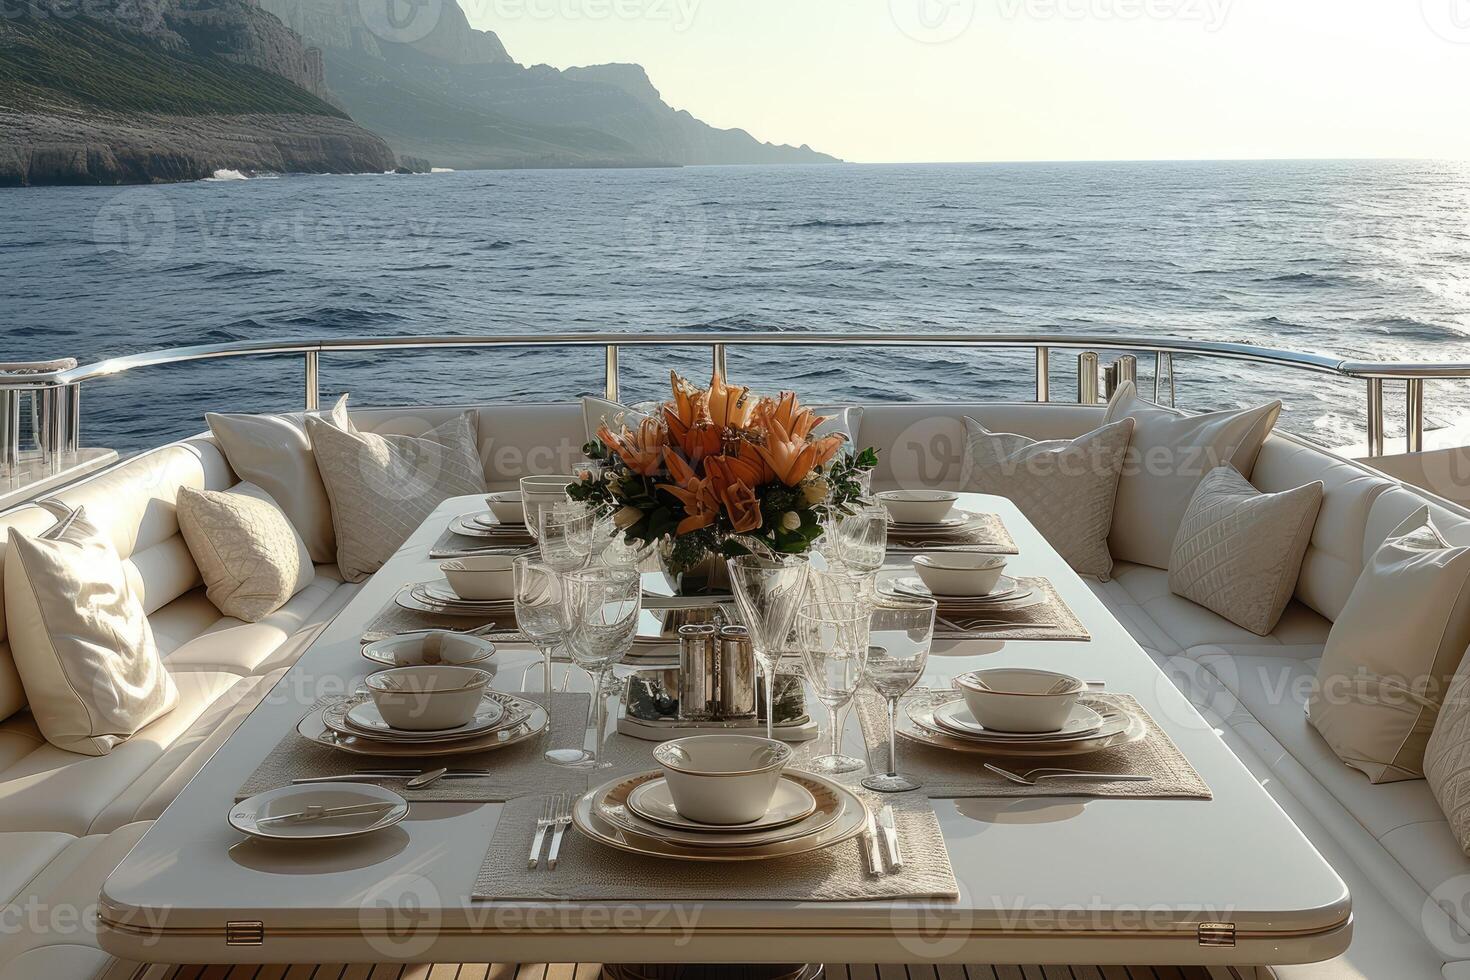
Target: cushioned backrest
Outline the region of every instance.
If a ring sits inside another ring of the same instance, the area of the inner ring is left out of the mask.
[[[1341,458],[1287,434],[1273,433],[1262,447],[1252,475],[1252,483],[1264,492],[1280,492],[1319,480],[1324,483],[1324,498],[1301,569],[1295,597],[1330,620],[1337,618],[1365,565],[1363,542],[1368,530],[1370,513],[1377,498],[1398,485],[1362,465]]]
[[[530,475],[568,473],[572,465],[583,458],[582,446],[586,443],[582,410],[579,403],[515,404],[480,406],[469,405],[404,408],[353,408],[350,413],[354,423],[363,430],[384,434],[418,434],[467,410],[477,410],[479,448],[487,483],[491,490],[515,489],[521,477]]]
[[[183,485],[199,489],[226,489],[238,481],[218,447],[210,437],[197,437],[140,454],[47,498],[71,508],[84,507],[91,522],[108,533],[121,557],[126,561],[134,586],[140,590],[145,610],[150,613],[201,584],[201,576],[178,529],[175,501],[179,490]]]
[[[965,416],[973,417],[989,430],[1016,433],[1035,439],[1070,439],[1096,428],[1102,421],[1104,407],[1062,403],[994,403],[962,404],[893,403],[865,405],[859,440],[862,446],[879,448],[879,464],[872,481],[877,489],[912,488],[956,489],[961,477],[966,444]]]
[[[39,534],[56,522],[56,516],[44,508],[30,503],[0,515],[0,719],[6,718],[22,709],[26,703],[24,691],[12,657],[7,637],[3,598],[3,569],[9,527],[29,535]]]
[[[1470,513],[1455,505],[1434,499],[1409,488],[1398,486],[1390,489],[1376,499],[1370,513],[1362,546],[1363,561],[1365,565],[1392,530],[1410,514],[1428,503],[1432,522],[1450,543],[1457,546],[1470,546]]]

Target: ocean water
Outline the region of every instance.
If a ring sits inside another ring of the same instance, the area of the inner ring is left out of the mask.
[[[414,176],[284,176],[151,187],[0,190],[0,360],[76,355],[82,361],[169,346],[261,339],[577,331],[706,331],[736,342],[742,331],[915,330],[972,334],[1026,332],[1165,335],[1246,342],[1362,359],[1470,361],[1470,164],[1438,162],[1220,162],[687,168],[666,170],[461,172]],[[947,399],[1031,397],[1031,352],[795,349],[731,351],[731,375],[763,391],[794,386],[813,399]],[[322,361],[323,394],[351,391],[357,404],[563,398],[601,389],[601,351],[479,350],[412,354],[335,353]],[[129,374],[84,388],[86,442],[134,450],[201,429],[203,411],[295,409],[302,403],[300,358],[205,361]],[[1332,445],[1361,439],[1361,384],[1240,363],[1178,358],[1179,403],[1205,409],[1283,397],[1286,426]],[[622,379],[628,398],[661,395],[670,367],[699,376],[709,368],[705,350],[625,350]],[[1427,391],[1430,418],[1453,419],[1470,412],[1470,385],[1439,381]],[[1073,355],[1054,353],[1054,398],[1075,396]],[[1140,359],[1145,392],[1153,361]]]

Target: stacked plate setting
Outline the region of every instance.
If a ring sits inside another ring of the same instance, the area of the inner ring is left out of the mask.
[[[889,520],[888,529],[891,550],[902,552],[922,550],[926,548],[963,545],[971,543],[969,539],[973,531],[982,524],[986,516],[984,513],[957,509],[940,521],[931,523],[911,523]]]
[[[397,601],[399,605],[413,610],[457,616],[477,616],[485,620],[514,617],[514,599],[475,600],[462,598],[450,586],[447,579],[441,579],[419,583],[399,594]]]
[[[411,731],[394,728],[385,721],[369,695],[358,694],[335,701],[306,715],[298,725],[298,733],[311,741],[354,754],[392,756],[427,756],[450,755],[499,749],[537,736],[549,725],[549,716],[541,704],[488,688],[471,721],[455,728],[435,731]]]
[[[940,695],[932,698],[919,698],[908,704],[897,734],[910,740],[937,747],[960,751],[1007,755],[1052,756],[1081,754],[1135,741],[1144,737],[1148,732],[1140,718],[1111,702],[1100,700],[1077,702],[1058,731],[1020,733],[987,729],[976,720],[964,700],[958,696]]]
[[[453,533],[464,536],[484,539],[503,544],[507,547],[532,546],[535,542],[526,524],[509,524],[498,521],[491,512],[487,511],[478,514],[462,515],[453,519],[448,527]]]
[[[862,802],[843,786],[806,772],[790,770],[783,772],[769,808],[761,818],[743,825],[712,825],[689,820],[678,813],[661,769],[610,781],[581,797],[573,811],[573,821],[589,838],[617,849],[641,855],[695,861],[745,861],[766,860],[821,849],[852,839],[863,831],[866,819]]]
[[[1004,606],[1011,609],[1024,607],[1037,597],[1035,588],[1023,584],[1011,576],[1001,575],[992,591],[984,595],[966,596],[937,595],[931,592],[917,576],[901,575],[881,580],[878,585],[879,592],[898,597],[933,598],[943,607],[958,612],[983,612],[994,606]]]

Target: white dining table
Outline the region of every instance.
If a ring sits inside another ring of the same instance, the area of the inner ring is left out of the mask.
[[[427,552],[453,515],[484,509],[477,496],[447,500],[363,587],[162,814],[106,881],[100,898],[101,943],[113,954],[135,961],[173,963],[382,962],[570,962],[658,963],[936,962],[1259,965],[1320,961],[1346,950],[1351,932],[1350,896],[1342,880],[1108,610],[1008,500],[967,494],[960,506],[998,513],[1018,545],[1009,573],[1047,577],[1092,635],[1090,641],[937,641],[922,684],[944,686],[953,675],[980,666],[1023,665],[1070,673],[1138,698],[1210,786],[1211,800],[1062,797],[936,799],[933,803],[961,894],[957,900],[838,902],[755,901],[739,896],[694,903],[660,901],[659,865],[651,862],[645,902],[486,902],[471,900],[475,878],[503,805],[496,803],[414,802],[406,821],[347,847],[284,846],[246,839],[225,822],[238,789],[320,695],[353,690],[373,666],[359,655],[362,629],[406,583],[436,576]],[[503,645],[496,656],[496,686],[508,690],[540,690],[539,656],[527,646]],[[865,755],[855,718],[844,732],[850,754]]]

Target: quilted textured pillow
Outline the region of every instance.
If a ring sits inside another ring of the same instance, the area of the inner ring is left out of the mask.
[[[176,685],[163,664],[141,600],[110,537],[89,523],[80,508],[35,538],[10,529],[4,568],[4,596],[11,651],[36,723],[48,742],[62,749],[85,755],[104,756],[152,721],[172,710],[178,702]]]
[[[1282,402],[1275,401],[1257,408],[1188,415],[1151,403],[1138,396],[1133,382],[1124,382],[1114,394],[1103,417],[1106,424],[1130,417],[1136,422],[1127,460],[1118,484],[1116,504],[1109,544],[1114,559],[1168,569],[1174,538],[1198,484],[1208,472],[1227,462],[1249,479],[1261,447],[1280,414]]]
[[[1202,480],[1189,505],[1176,536],[1169,566],[1170,590],[1261,636],[1269,635],[1279,621],[1295,589],[1302,561],[1322,502],[1324,484],[1320,481],[1279,493],[1262,493],[1229,465],[1216,468]]]
[[[962,489],[1008,497],[1058,552],[1077,572],[1106,578],[1113,568],[1107,539],[1114,513],[1114,498],[1133,427],[1128,418],[1070,440],[1035,441],[1018,434],[990,432],[976,420],[966,417],[967,451]]]
[[[276,502],[263,489],[244,482],[224,492],[181,487],[176,503],[180,530],[205,582],[208,598],[224,615],[254,623],[278,609],[314,580],[315,571],[308,549]]]
[[[1424,765],[1425,776],[1462,850],[1470,856],[1470,673],[1463,661],[1451,685],[1426,747]]]
[[[330,504],[301,416],[285,416],[207,413],[206,419],[214,436],[239,479],[262,489],[273,499],[291,521],[316,563],[331,563],[337,559]]]
[[[451,497],[485,492],[484,471],[479,458],[473,412],[461,414],[418,436],[360,433],[347,414],[345,394],[332,409],[331,421],[309,416],[306,420],[307,431],[330,500],[337,543],[337,563],[344,580],[360,583],[377,570],[443,501]]]
[[[1398,525],[1378,549],[1361,574],[1343,610],[1332,625],[1317,673],[1317,687],[1308,700],[1308,718],[1345,763],[1366,773],[1374,784],[1423,777],[1426,747],[1441,706],[1470,641],[1470,548],[1449,546],[1432,521],[1425,506]]]

